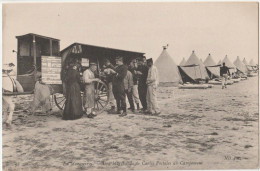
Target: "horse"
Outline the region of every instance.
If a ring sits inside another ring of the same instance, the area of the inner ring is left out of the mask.
[[[15,65],[12,63],[8,63],[10,64],[5,64],[2,70],[2,104],[3,116],[4,116],[3,120],[6,124],[11,126],[13,114],[15,106],[15,103],[12,95],[11,94],[15,92],[24,92],[23,88],[19,82],[15,79],[10,76],[10,72],[12,72]],[[6,95],[6,93],[8,93],[11,95]]]

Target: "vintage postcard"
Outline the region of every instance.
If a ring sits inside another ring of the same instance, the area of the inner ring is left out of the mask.
[[[34,3],[30,2],[2,2],[2,170],[152,170],[259,169],[259,163],[259,2],[221,2],[51,2]]]

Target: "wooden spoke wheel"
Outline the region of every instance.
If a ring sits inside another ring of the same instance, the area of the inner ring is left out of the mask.
[[[64,110],[66,99],[66,97],[62,94],[55,94],[53,95],[56,106],[61,110]]]
[[[108,104],[109,100],[109,93],[107,85],[102,81],[94,81],[95,92],[94,101],[94,109],[97,113],[101,113],[105,108]],[[56,94],[54,96],[53,95],[56,106],[61,110],[64,110],[65,106],[66,98],[63,94]],[[83,92],[81,92],[82,102],[83,100]]]
[[[109,100],[109,93],[107,85],[102,81],[96,81],[94,82],[95,88],[95,97],[94,110],[99,113],[100,113],[105,109],[108,104]]]

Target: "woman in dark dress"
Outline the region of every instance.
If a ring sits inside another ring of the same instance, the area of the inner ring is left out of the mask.
[[[66,74],[66,99],[65,106],[62,119],[67,120],[72,120],[81,118],[83,114],[82,103],[80,88],[80,74],[77,70],[77,66],[78,65],[74,64],[68,70]]]

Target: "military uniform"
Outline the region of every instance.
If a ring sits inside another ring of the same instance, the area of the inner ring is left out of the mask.
[[[116,100],[117,106],[117,110],[119,113],[122,109],[124,113],[125,111],[126,113],[126,99],[125,92],[124,79],[127,74],[127,66],[123,65],[119,65],[121,66],[117,66],[115,69],[116,74],[113,77],[112,83],[113,89],[113,93]]]

